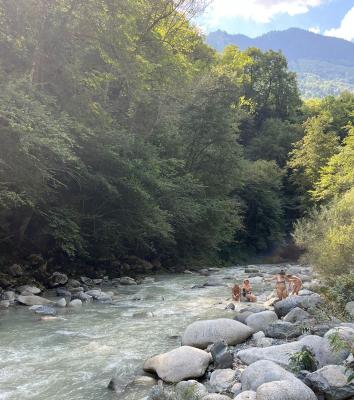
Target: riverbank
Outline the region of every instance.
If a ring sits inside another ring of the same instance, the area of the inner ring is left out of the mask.
[[[273,293],[272,286],[261,279],[279,270],[279,265],[258,265],[251,267],[237,267],[204,271],[200,274],[191,271],[176,275],[160,274],[132,285],[124,285],[103,280],[90,290],[100,290],[105,293],[113,291],[111,302],[102,302],[93,299],[79,307],[54,307],[57,312],[55,319],[40,320],[43,315],[35,313],[29,306],[14,305],[0,312],[1,317],[0,366],[1,371],[0,384],[3,393],[1,398],[6,400],[29,399],[58,400],[65,397],[75,400],[95,400],[112,399],[121,398],[129,400],[140,400],[148,395],[150,389],[142,369],[144,363],[149,357],[178,348],[185,329],[195,321],[225,318],[232,320],[240,314],[240,309],[255,305],[244,303],[236,304],[236,310],[227,309],[230,299],[230,287],[235,281],[240,282],[246,277],[250,278],[258,299],[257,306],[261,307]],[[309,286],[312,280],[310,268],[293,265],[285,267],[296,272],[300,267],[304,275],[305,286]],[[254,347],[256,343],[251,335],[245,342],[230,348],[234,358],[240,348]],[[57,289],[54,288],[39,295],[52,301],[58,301],[61,297],[55,296]],[[215,364],[211,363],[202,381],[207,383]],[[295,340],[272,338],[273,345]],[[106,389],[113,376],[115,391]],[[233,367],[235,372],[240,366],[237,361]],[[270,339],[257,338],[261,343]]]

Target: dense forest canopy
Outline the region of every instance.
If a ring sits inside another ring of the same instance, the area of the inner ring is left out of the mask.
[[[335,213],[343,213],[342,238],[353,237],[353,144],[354,96],[348,93],[318,101],[301,103],[295,74],[288,70],[287,61],[281,53],[253,48],[243,51],[234,46],[227,47],[220,55],[206,45],[201,34],[189,20],[204,7],[198,0],[83,0],[0,0],[0,85],[0,247],[3,264],[38,253],[57,265],[76,263],[83,265],[118,264],[131,256],[162,265],[240,260],[247,255],[266,253],[288,240],[294,221],[319,203],[323,207],[297,227],[298,242],[304,246],[306,234],[325,236],[324,232],[315,232],[315,218],[328,218]],[[347,259],[350,263],[350,243]]]

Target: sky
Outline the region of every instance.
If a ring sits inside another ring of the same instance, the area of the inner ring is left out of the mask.
[[[258,36],[273,30],[284,30],[291,27],[296,27],[301,28],[325,35],[337,37],[352,41],[354,41],[354,0],[213,0],[206,10],[203,15],[199,17],[197,23],[205,33],[220,29],[233,34],[240,33],[252,37]]]

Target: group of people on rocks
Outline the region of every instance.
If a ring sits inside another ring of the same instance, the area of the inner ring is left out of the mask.
[[[282,270],[277,274],[270,278],[264,278],[265,282],[275,281],[276,285],[276,290],[278,299],[281,300],[287,298],[290,292],[291,295],[298,295],[300,290],[302,286],[302,280],[297,276],[289,274],[286,274],[284,270]],[[253,292],[249,279],[245,279],[241,285],[235,284],[232,289],[232,297],[233,301],[241,301],[256,302],[257,299]],[[290,285],[287,288],[287,282]]]

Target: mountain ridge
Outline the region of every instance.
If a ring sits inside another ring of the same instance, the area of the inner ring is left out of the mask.
[[[271,50],[280,51],[287,57],[290,69],[297,73],[300,90],[304,97],[323,97],[329,95],[335,95],[344,90],[354,91],[354,43],[343,39],[325,36],[298,28],[291,28],[281,31],[271,31],[255,38],[251,38],[242,34],[229,34],[225,31],[219,30],[208,34],[206,41],[209,45],[219,51],[221,51],[228,45],[236,45],[242,50],[252,47],[260,48],[263,51]]]

